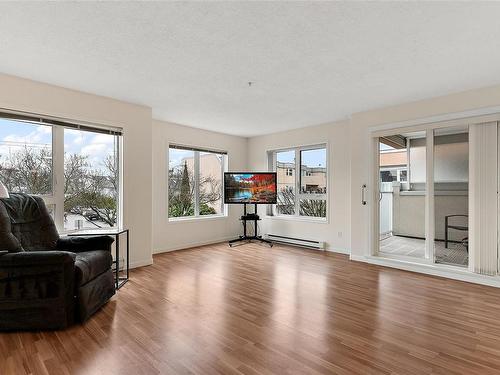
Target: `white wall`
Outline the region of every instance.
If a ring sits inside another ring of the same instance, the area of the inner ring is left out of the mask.
[[[248,151],[249,169],[253,171],[266,171],[268,167],[267,151],[290,147],[328,143],[328,190],[329,196],[328,207],[328,221],[324,223],[313,222],[303,219],[265,217],[262,226],[264,233],[270,233],[278,235],[286,235],[326,242],[328,251],[348,252],[350,235],[349,226],[349,199],[350,195],[349,182],[349,125],[348,121],[339,122],[315,126],[284,132],[250,138],[248,145]],[[259,214],[265,216],[265,208],[261,206]]]
[[[152,141],[151,108],[115,100],[7,75],[0,74],[0,109],[5,109],[28,112],[41,115],[60,117],[71,120],[89,122],[123,128],[124,132],[123,140],[124,146],[123,164],[124,168],[123,174],[124,206],[123,212],[124,226],[130,228],[130,256],[131,266],[140,266],[152,263],[152,170],[151,163],[152,159],[151,146]]]
[[[238,205],[228,206],[228,216],[223,218],[207,218],[178,221],[168,221],[168,214],[167,173],[168,169],[168,143],[174,143],[227,151],[228,155],[228,170],[247,170],[247,138],[231,136],[180,125],[153,120],[153,195],[154,199],[153,220],[153,247],[155,253],[163,252],[227,240],[236,237],[242,233],[241,225],[238,218],[242,215],[242,207]]]

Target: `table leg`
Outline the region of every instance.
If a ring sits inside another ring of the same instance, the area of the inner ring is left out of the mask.
[[[119,257],[119,234],[117,234],[115,238],[116,238],[116,242],[115,253],[116,262],[115,275],[116,289],[118,289],[119,285],[119,267],[120,262]]]

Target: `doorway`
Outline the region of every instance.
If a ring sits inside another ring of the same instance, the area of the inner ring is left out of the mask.
[[[376,138],[377,184],[376,199],[378,238],[376,246],[376,254],[383,257],[442,264],[464,267],[468,267],[468,231],[469,157],[468,126],[387,133]]]

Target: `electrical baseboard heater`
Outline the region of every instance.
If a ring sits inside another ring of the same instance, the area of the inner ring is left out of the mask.
[[[286,244],[320,250],[325,250],[325,242],[310,240],[296,238],[290,237],[271,234],[267,234],[267,238],[273,242]]]

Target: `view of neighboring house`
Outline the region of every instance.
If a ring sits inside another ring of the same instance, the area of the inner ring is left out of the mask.
[[[326,193],[326,167],[310,167],[303,164],[300,169],[301,171],[300,181],[301,187],[301,193],[316,193],[321,194]],[[276,167],[278,186],[278,191],[285,189],[293,189],[298,181],[296,181],[295,170],[295,163],[278,162]]]
[[[380,151],[380,162],[379,162],[381,178],[382,182],[393,182],[391,181],[406,182],[407,180],[407,173],[408,157],[406,149],[401,150],[395,149],[385,149]]]

